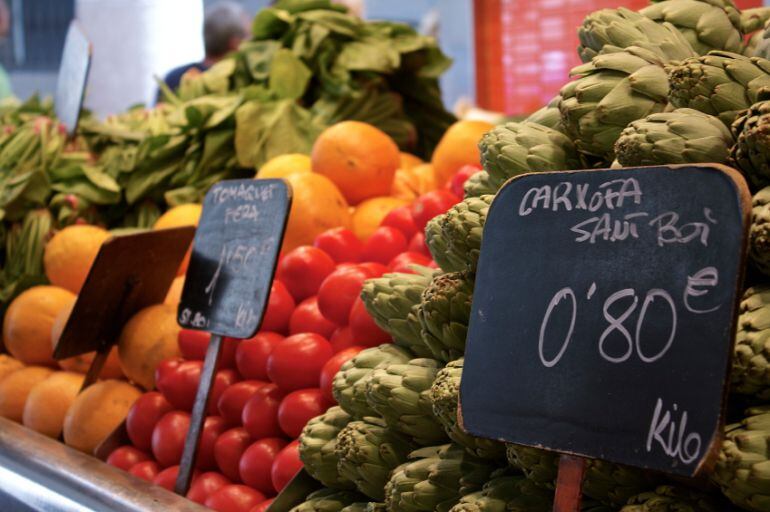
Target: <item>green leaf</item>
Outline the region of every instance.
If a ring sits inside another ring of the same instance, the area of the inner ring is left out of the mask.
[[[84,174],[91,183],[100,188],[106,191],[120,194],[121,189],[117,182],[110,176],[102,172],[100,168],[92,165],[83,165],[82,170]]]
[[[270,73],[270,66],[274,55],[281,47],[280,41],[267,40],[269,41],[257,41],[245,43],[241,46],[241,55],[248,70],[252,78],[258,82],[266,81]]]
[[[285,10],[293,14],[305,11],[319,9],[332,9],[333,7],[331,0],[279,0],[274,4],[273,8]]]
[[[297,99],[303,96],[305,92],[312,75],[311,71],[288,49],[282,49],[277,52],[273,58],[269,80],[269,89],[275,93],[278,98],[283,99]]]
[[[288,29],[293,19],[290,13],[285,10],[274,8],[268,8],[259,12],[254,19],[252,25],[252,34],[255,40],[279,39],[283,32]]]
[[[352,71],[370,71],[388,74],[393,72],[400,66],[400,53],[391,45],[389,40],[369,38],[364,40],[349,43],[345,45],[342,51],[337,58],[336,65]]]
[[[327,10],[311,10],[297,15],[297,18],[321,25],[327,28],[331,31],[339,35],[351,38],[355,38],[362,29],[363,23],[360,19],[354,16],[338,12]]]

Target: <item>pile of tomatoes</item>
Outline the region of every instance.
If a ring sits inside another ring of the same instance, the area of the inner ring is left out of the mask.
[[[341,365],[365,348],[391,342],[391,338],[372,321],[359,295],[365,280],[390,272],[410,272],[413,264],[434,266],[422,235],[426,222],[456,204],[460,199],[449,189],[433,191],[420,197],[414,204],[391,211],[367,241],[360,241],[351,231],[340,227],[320,234],[312,246],[301,246],[281,256],[260,331],[250,340],[225,339],[219,367],[216,373],[201,438],[193,482],[186,497],[220,512],[264,512],[274,498],[301,468],[297,439],[306,423],[335,404],[330,385]],[[207,333],[182,330],[178,340],[182,357],[163,361],[156,370],[156,391],[148,392],[135,402],[127,417],[126,427],[131,444],[114,450],[107,462],[172,491],[174,487],[209,338]]]

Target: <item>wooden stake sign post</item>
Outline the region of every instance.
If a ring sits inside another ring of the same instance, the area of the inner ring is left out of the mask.
[[[746,240],[751,200],[743,178],[730,168],[710,165],[529,174],[512,180],[501,189],[489,210],[477,272],[461,390],[461,415],[464,428],[473,435],[561,452],[554,512],[574,512],[580,509],[581,486],[587,457],[689,477],[707,470],[719,448]]]
[[[269,295],[291,203],[291,190],[283,180],[278,179],[225,181],[213,186],[205,197],[201,218],[195,235],[192,254],[178,311],[178,324],[184,328],[205,331],[212,334],[205,358],[175,488],[176,493],[185,495],[190,485],[206,410],[221,350],[223,336],[244,339],[254,336],[260,326]]]
[[[92,46],[80,28],[77,21],[72,21],[69,27],[65,42],[57,80],[56,90],[54,100],[54,107],[57,118],[66,126],[68,136],[72,137],[76,131],[84,99],[92,57]]]
[[[102,245],[85,281],[53,354],[54,359],[59,360],[96,351],[96,356],[90,366],[82,386],[83,390],[96,381],[111,349],[117,341],[121,329],[131,316],[142,308],[155,304],[162,303],[181,263],[193,237],[194,227],[182,227],[113,237]]]

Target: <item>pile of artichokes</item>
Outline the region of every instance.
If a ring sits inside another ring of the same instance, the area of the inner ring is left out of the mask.
[[[573,70],[572,79],[550,103],[524,120],[495,126],[480,142],[482,170],[467,181],[464,200],[426,225],[425,238],[439,270],[416,268],[414,273],[388,274],[366,282],[361,297],[376,323],[393,337],[394,344],[365,350],[343,366],[334,381],[334,394],[340,406],[308,424],[302,435],[300,454],[309,473],[329,488],[293,510],[326,510],[306,503],[339,498],[354,489],[364,498],[342,510],[361,510],[466,512],[551,511],[553,504],[557,455],[542,450],[478,438],[463,430],[458,411],[458,399],[475,274],[486,215],[494,196],[505,181],[522,173],[591,168],[703,163],[728,164],[743,172],[754,196],[749,248],[749,287],[741,303],[731,388],[736,403],[753,405],[749,411],[734,410],[711,482],[696,488],[664,476],[601,461],[590,461],[583,486],[585,511],[662,512],[770,511],[770,61],[759,54],[770,45],[769,9],[739,10],[731,0],[656,0],[637,13],[626,9],[606,9],[590,14],[578,30],[582,64]]]

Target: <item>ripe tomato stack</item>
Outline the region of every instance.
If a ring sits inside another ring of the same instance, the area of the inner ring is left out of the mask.
[[[331,389],[332,379],[342,365],[363,349],[391,341],[389,335],[377,327],[365,309],[360,294],[364,281],[388,272],[411,272],[410,264],[434,265],[422,236],[426,222],[460,201],[449,188],[424,194],[414,204],[391,211],[368,240],[361,241],[347,228],[330,229],[317,237],[313,246],[301,246],[281,257],[260,332],[248,340],[225,339],[203,427],[195,473],[188,498],[220,512],[257,512],[266,510],[273,498],[301,468],[297,439],[306,423],[335,404]],[[174,487],[209,338],[207,333],[184,330],[179,334],[179,347],[183,357],[166,360],[156,368],[156,390],[145,394],[134,404],[125,421],[131,444],[116,449],[107,462],[170,490]]]

